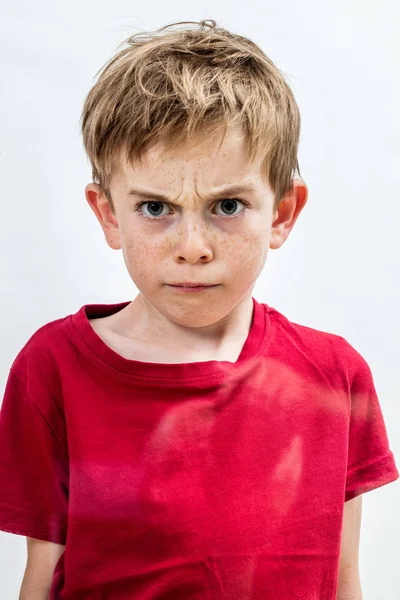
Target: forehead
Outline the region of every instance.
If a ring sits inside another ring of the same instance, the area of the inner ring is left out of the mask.
[[[221,135],[205,135],[176,146],[160,143],[156,143],[142,154],[141,161],[129,162],[123,151],[118,158],[116,176],[120,184],[128,185],[134,182],[155,187],[160,187],[180,185],[184,182],[196,181],[200,187],[216,187],[230,184],[256,187],[263,183],[263,175],[261,169],[261,159],[250,162],[247,155],[247,151],[243,137],[235,131],[228,131],[221,144]]]

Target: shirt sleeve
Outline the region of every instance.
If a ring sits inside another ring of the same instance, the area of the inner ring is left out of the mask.
[[[347,360],[351,406],[348,449],[348,458],[345,499],[347,501],[359,495],[394,481],[400,477],[397,469],[393,453],[390,448],[385,423],[376,390],[371,370],[365,359],[344,339],[346,360]]]
[[[0,411],[0,530],[8,532],[63,544],[66,542],[68,502],[69,461],[66,450],[48,419],[31,396],[27,386],[20,377],[10,370]]]

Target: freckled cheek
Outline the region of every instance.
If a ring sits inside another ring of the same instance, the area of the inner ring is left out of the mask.
[[[148,243],[150,241],[143,238],[137,237],[135,238],[125,239],[123,246],[123,252],[126,265],[131,276],[135,280],[153,280],[155,275],[152,267],[157,268],[163,260],[162,255],[162,249],[158,248],[153,245]]]
[[[218,249],[218,253],[220,258],[229,262],[229,264],[234,265],[235,276],[243,276],[243,278],[247,278],[262,268],[265,262],[268,241],[266,232],[253,232],[251,234],[243,235],[224,241]]]

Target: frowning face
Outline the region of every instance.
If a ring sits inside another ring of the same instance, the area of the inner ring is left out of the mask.
[[[220,137],[207,138],[178,148],[154,147],[143,156],[142,164],[129,164],[121,157],[118,171],[114,176],[109,189],[116,209],[114,215],[107,200],[95,183],[86,186],[86,196],[101,224],[110,247],[122,250],[128,271],[134,283],[145,299],[168,319],[185,326],[207,326],[219,320],[232,311],[241,301],[250,297],[253,287],[265,264],[269,248],[278,248],[286,239],[300,210],[297,187],[290,204],[273,213],[274,199],[273,192],[261,172],[261,162],[250,163],[246,161],[243,139],[230,130],[219,149]],[[205,283],[214,286],[195,292],[190,292],[170,285],[182,282]],[[304,192],[306,186],[298,179],[298,184]]]

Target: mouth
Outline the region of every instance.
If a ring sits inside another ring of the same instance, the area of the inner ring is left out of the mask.
[[[189,291],[200,291],[214,288],[218,286],[220,284],[196,284],[183,283],[179,284],[167,284],[168,286],[178,290]]]
[[[190,288],[203,287],[201,288],[208,287],[214,287],[219,284],[198,283],[194,283],[182,282],[183,283],[167,284],[173,287],[185,287]]]

